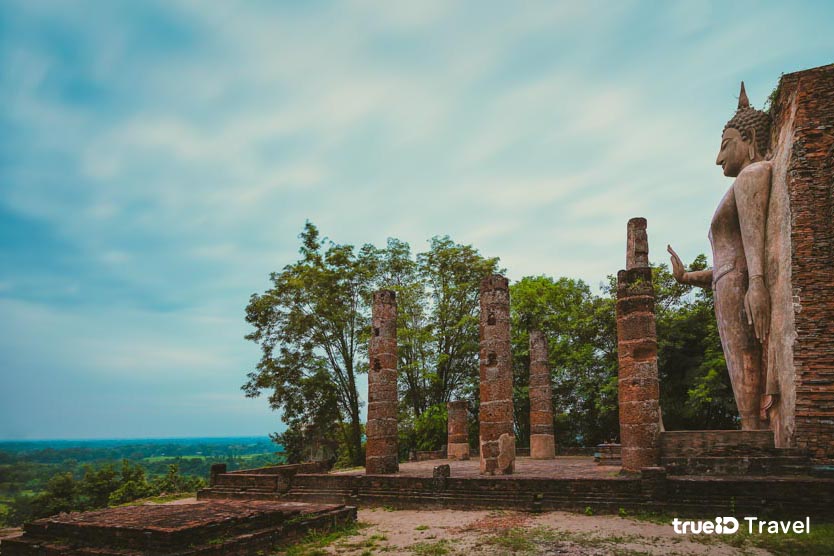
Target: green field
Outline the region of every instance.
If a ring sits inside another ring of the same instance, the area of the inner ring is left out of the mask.
[[[193,455],[173,456],[159,455],[143,458],[141,461],[145,463],[158,463],[163,462],[168,463],[172,463],[177,460],[196,461],[205,461],[208,459],[218,459],[212,455],[212,457],[201,455]],[[273,459],[277,463],[279,459],[274,452],[265,452],[263,453],[247,454],[236,456],[231,456],[235,459],[245,461],[249,461],[260,458],[269,459]]]

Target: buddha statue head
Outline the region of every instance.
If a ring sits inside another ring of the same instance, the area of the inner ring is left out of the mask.
[[[742,169],[751,163],[763,159],[768,150],[770,135],[771,118],[767,113],[751,107],[742,81],[737,111],[724,127],[720,150],[715,164],[722,166],[725,176],[732,177],[738,176]]]

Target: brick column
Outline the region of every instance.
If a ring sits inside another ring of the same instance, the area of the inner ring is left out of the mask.
[[[397,419],[397,309],[395,292],[388,290],[381,290],[374,293],[372,312],[372,332],[369,347],[370,365],[368,379],[368,419],[366,431],[366,474],[385,474],[398,472]]]
[[[468,402],[465,400],[447,402],[448,428],[447,455],[448,459],[455,460],[468,460],[470,451],[468,440]]]
[[[638,471],[642,468],[659,465],[660,418],[659,413],[659,384],[657,362],[657,345],[654,310],[654,298],[651,270],[648,264],[648,244],[645,218],[633,218],[628,223],[627,269],[619,272],[617,278],[617,324],[619,375],[618,385],[620,432],[622,448],[622,466],[625,471]]]
[[[530,332],[529,344],[530,360],[529,394],[530,404],[530,455],[532,459],[553,459],[555,455],[555,443],[553,422],[552,389],[549,363],[548,358],[548,344],[545,336],[541,331],[535,330]]]
[[[771,329],[768,338],[768,360],[779,385],[780,393],[770,413],[778,447],[794,447],[809,451],[814,461],[821,464],[834,464],[834,286],[834,204],[831,199],[834,188],[834,64],[784,75],[781,79],[774,108],[774,127],[771,136],[777,140],[773,160],[774,168],[767,229],[768,243],[782,245],[782,254],[769,245],[765,279],[771,294]]]
[[[479,415],[480,429],[480,474],[513,474],[515,459],[515,441],[513,425],[512,374],[510,338],[509,293],[508,280],[500,275],[493,275],[483,280],[480,287],[480,407]]]

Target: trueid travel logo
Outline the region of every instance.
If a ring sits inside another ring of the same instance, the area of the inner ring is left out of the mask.
[[[713,520],[682,520],[675,517],[672,522],[673,529],[676,534],[692,534],[696,535],[703,534],[709,535],[716,534],[733,534],[737,533],[741,525],[739,520],[734,517],[717,517]],[[774,521],[762,520],[756,517],[744,517],[747,527],[748,534],[775,534],[779,533],[810,534],[810,518],[806,517],[804,521]]]

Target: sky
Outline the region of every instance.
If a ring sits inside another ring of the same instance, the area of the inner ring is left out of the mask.
[[[834,62],[834,2],[483,2],[399,2],[121,1],[76,2],[7,0],[0,4],[0,439],[261,435],[283,428],[264,398],[247,400],[239,389],[260,357],[259,346],[245,340],[244,309],[251,294],[269,288],[268,275],[297,259],[298,237],[307,219],[337,243],[384,245],[388,236],[406,240],[417,253],[433,235],[446,235],[500,259],[511,280],[538,274],[581,278],[595,288],[624,265],[626,221],[633,216],[647,217],[652,262],[666,262],[665,245],[670,242],[687,262],[710,248],[705,234],[714,208],[730,183],[714,163],[723,126],[735,110],[741,79],[754,106],[760,108],[783,74]]]

